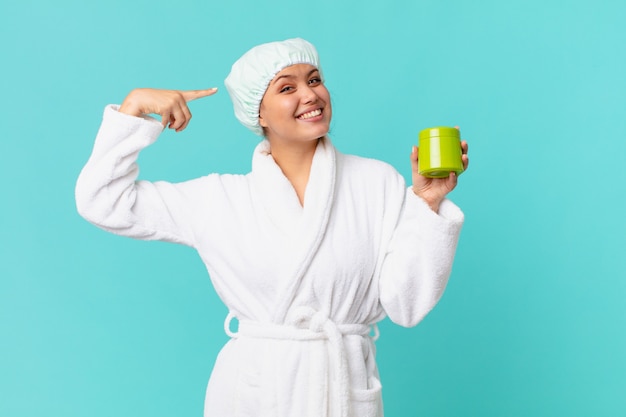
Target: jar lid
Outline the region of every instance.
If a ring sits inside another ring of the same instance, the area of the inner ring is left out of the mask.
[[[425,129],[419,132],[419,139],[426,139],[430,137],[455,137],[460,138],[460,134],[459,130],[453,127],[437,126],[438,127],[433,127]]]

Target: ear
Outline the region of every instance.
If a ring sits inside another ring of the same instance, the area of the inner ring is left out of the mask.
[[[264,128],[267,128],[268,126],[267,124],[261,115],[259,113],[258,121],[259,119],[259,125]]]

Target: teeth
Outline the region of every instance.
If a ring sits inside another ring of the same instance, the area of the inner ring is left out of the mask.
[[[299,116],[298,115],[298,119],[306,119],[321,115],[322,112],[321,109],[317,109],[303,114]]]

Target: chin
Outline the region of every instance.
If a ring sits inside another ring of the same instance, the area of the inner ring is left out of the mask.
[[[317,139],[321,138],[327,135],[329,131],[329,129],[327,125],[326,127],[314,130],[311,134],[311,136],[316,138]]]

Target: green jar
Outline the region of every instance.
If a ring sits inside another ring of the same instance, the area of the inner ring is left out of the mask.
[[[454,172],[459,176],[463,171],[462,153],[460,136],[460,132],[457,128],[440,126],[425,129],[419,132],[419,141],[418,170],[421,175],[431,178],[445,178],[449,176],[450,172]]]

